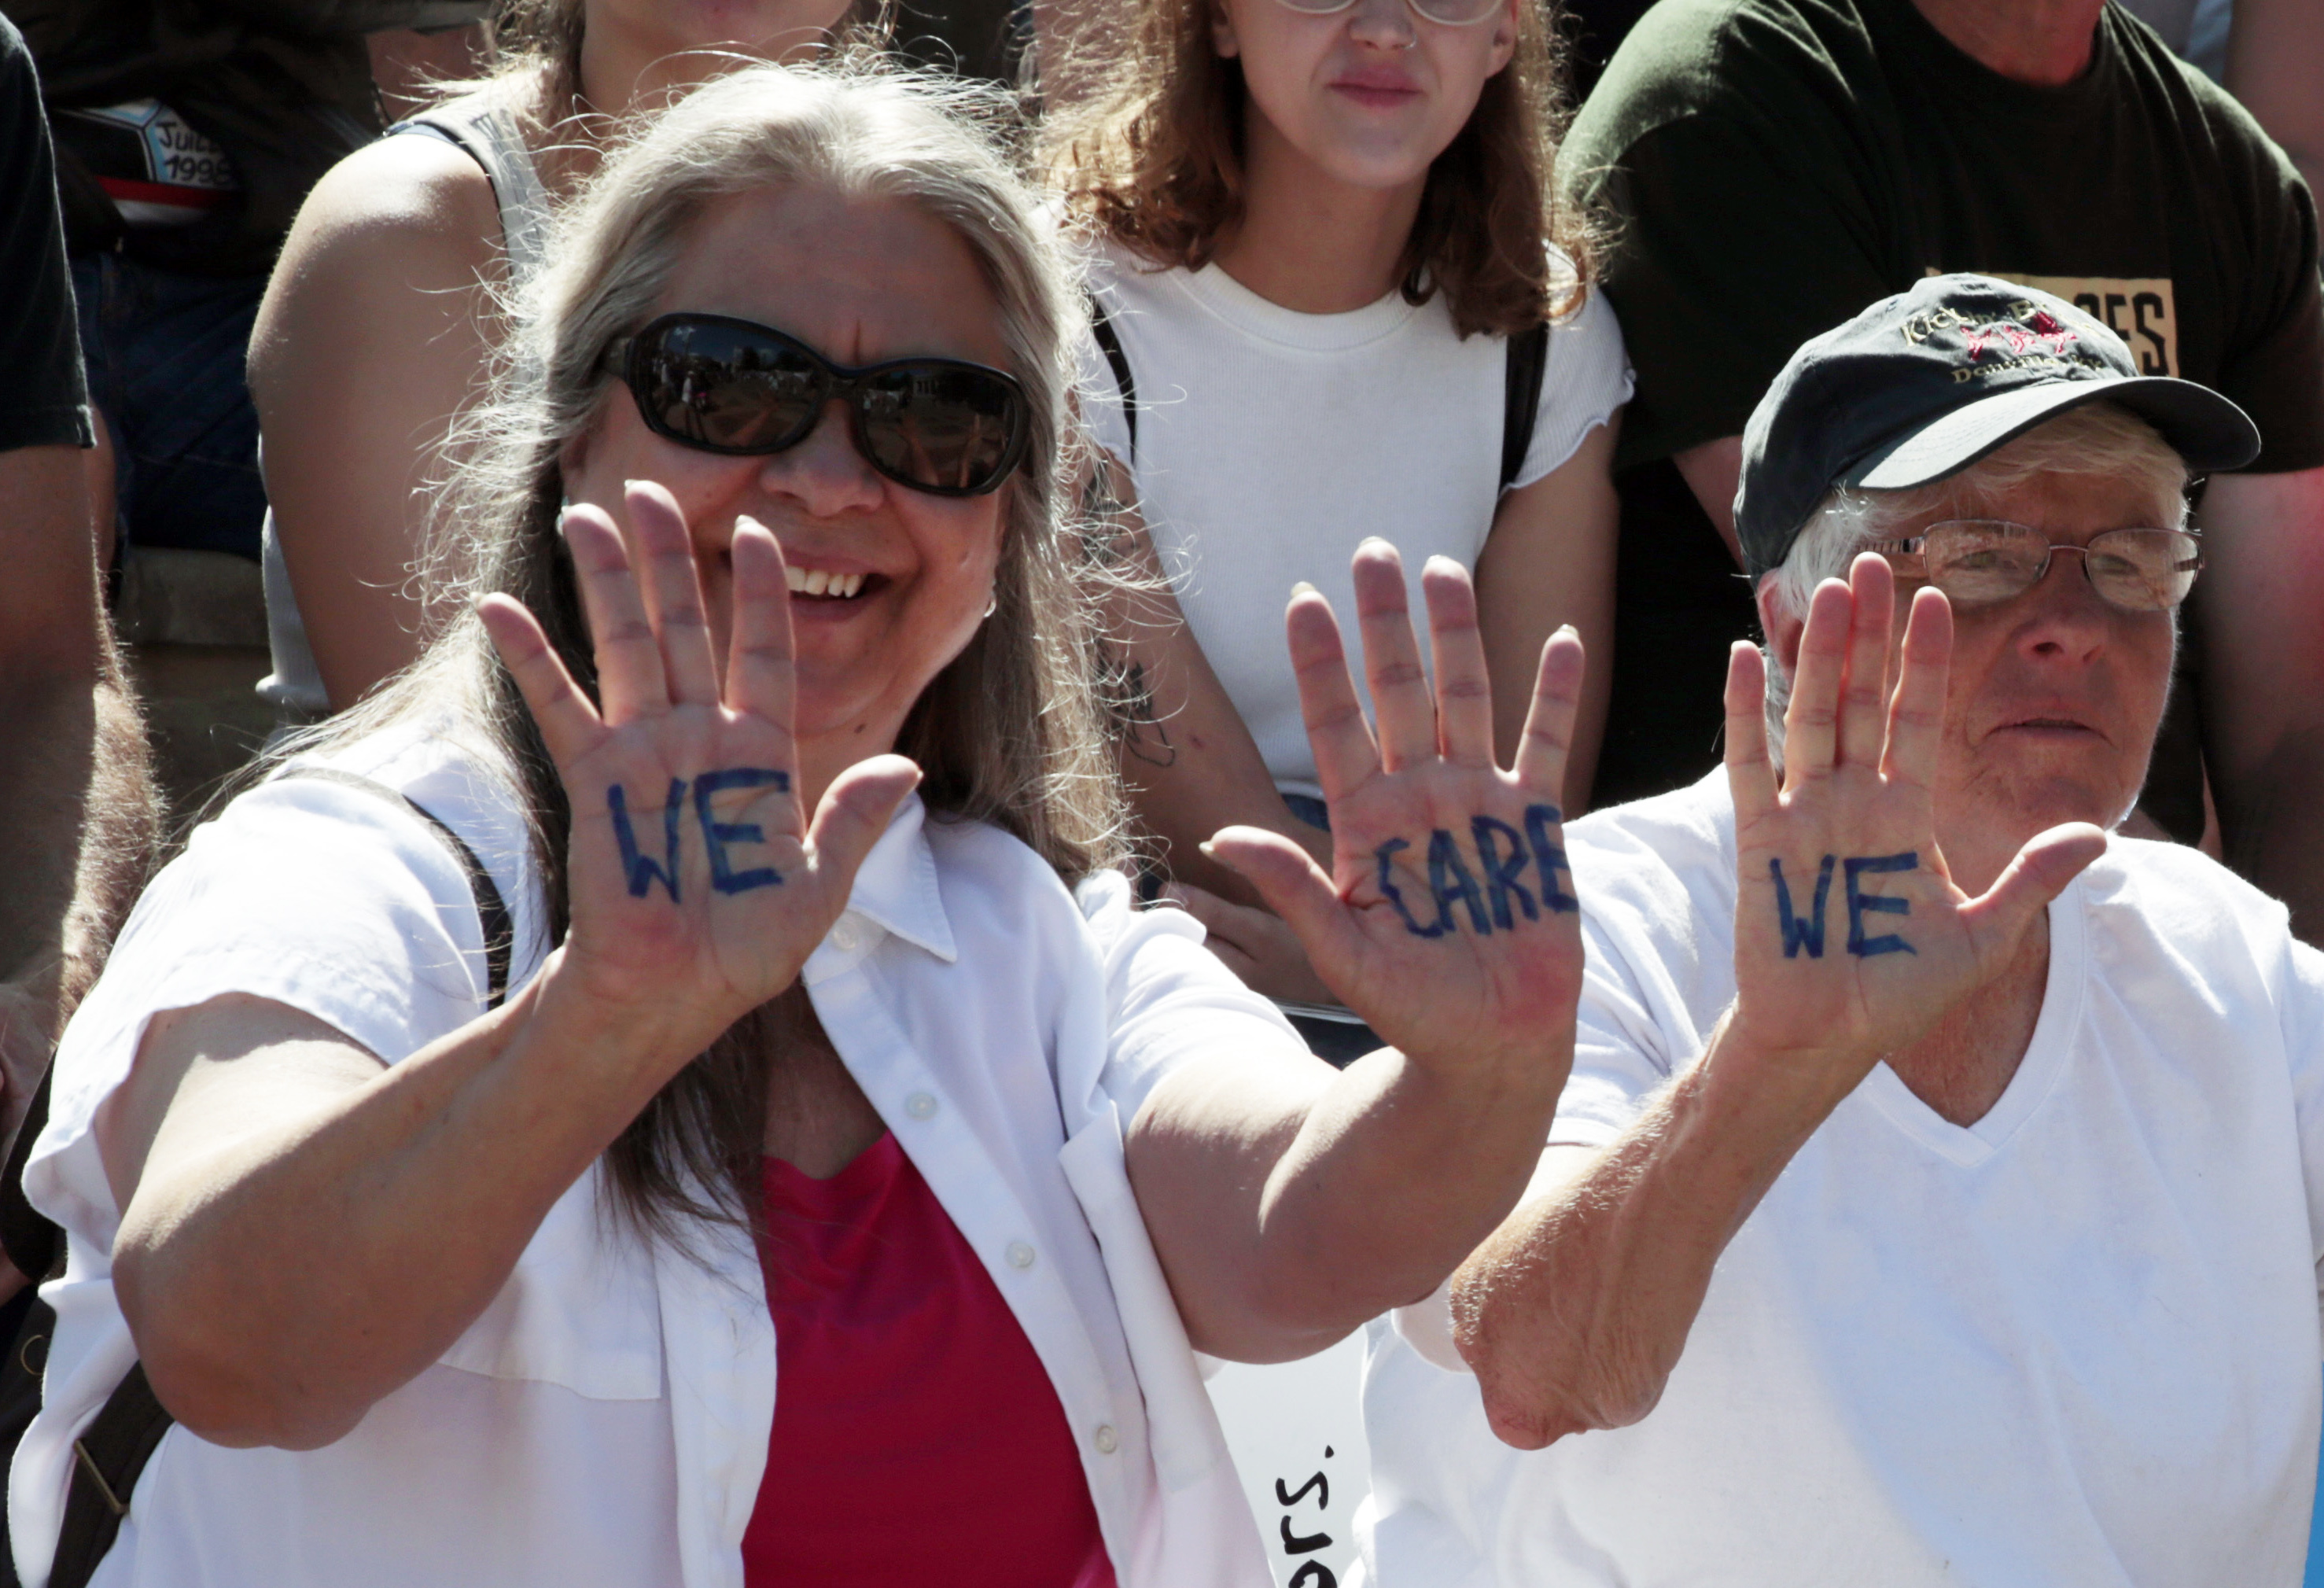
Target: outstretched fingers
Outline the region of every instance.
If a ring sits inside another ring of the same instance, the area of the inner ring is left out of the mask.
[[[733,608],[725,692],[726,704],[734,711],[756,716],[789,737],[795,721],[796,670],[785,565],[778,540],[767,528],[747,516],[738,519],[732,544]]]
[[[672,704],[714,706],[720,698],[714,646],[691,537],[683,513],[668,488],[651,481],[632,480],[624,485],[624,507],[645,605],[658,638]]]
[[[831,890],[833,896],[843,902],[864,858],[888,827],[899,806],[921,780],[920,768],[900,754],[872,756],[846,769],[827,787],[813,815],[807,838],[818,883]]]
[[[1952,632],[1950,603],[1941,592],[1927,586],[1915,595],[1906,625],[1896,690],[1890,706],[1886,745],[1881,771],[1890,780],[1925,789],[1932,783],[1941,737]]]
[[[1475,592],[1467,570],[1449,557],[1433,556],[1423,569],[1423,590],[1429,618],[1438,753],[1453,764],[1479,771],[1495,766],[1491,690],[1479,622]]]
[[[1739,831],[1777,808],[1778,795],[1776,779],[1769,753],[1766,721],[1766,660],[1758,649],[1748,642],[1737,641],[1731,647],[1725,691],[1724,760]]]
[[[1783,785],[1788,789],[1831,774],[1838,752],[1839,701],[1846,672],[1854,604],[1849,586],[1831,578],[1815,588],[1800,643],[1785,717]]]
[[[1327,802],[1340,799],[1379,772],[1379,754],[1351,679],[1337,620],[1327,599],[1312,586],[1303,584],[1296,588],[1286,614],[1287,642],[1300,697],[1303,720]]]
[[[1390,773],[1426,762],[1435,757],[1438,741],[1435,709],[1412,626],[1402,565],[1395,547],[1376,538],[1363,543],[1354,554],[1352,572],[1364,656],[1365,674],[1377,719],[1381,765]]]
[[[1572,735],[1579,711],[1586,660],[1578,632],[1570,624],[1561,627],[1544,646],[1534,691],[1512,771],[1519,785],[1530,794],[1562,807]]]
[[[668,712],[669,700],[659,646],[633,576],[623,540],[608,513],[592,504],[568,507],[560,522],[589,625],[604,720],[616,724]]]
[[[1880,764],[1884,751],[1888,707],[1889,643],[1894,619],[1894,574],[1885,557],[1868,551],[1858,556],[1850,566],[1849,581],[1853,607],[1845,679],[1840,691],[1837,762],[1869,771]]]
[[[1268,906],[1294,932],[1315,972],[1333,991],[1344,996],[1351,968],[1361,948],[1361,938],[1331,879],[1305,851],[1281,835],[1256,827],[1238,826],[1221,829],[1204,847],[1205,854],[1250,882]]]
[[[557,655],[536,617],[518,601],[503,594],[492,594],[478,601],[478,614],[494,647],[509,670],[540,730],[552,760],[560,767],[570,765],[601,740],[606,730],[600,716]]]
[[[2048,829],[2028,841],[1984,895],[1961,907],[1960,916],[1970,933],[1978,962],[1989,970],[2013,956],[2032,921],[2073,879],[2105,853],[2109,840],[2103,830],[2089,823],[2070,823]]]

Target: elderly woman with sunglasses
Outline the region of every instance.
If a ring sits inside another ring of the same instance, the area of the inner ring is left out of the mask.
[[[14,1546],[25,1580],[112,1583],[1265,1584],[1265,1556],[1202,1387],[1195,1351],[1257,1362],[1298,1357],[1432,1288],[1516,1201],[1565,1071],[1582,960],[1555,807],[1582,663],[1571,635],[1545,646],[1522,752],[1498,768],[1472,594],[1457,568],[1427,575],[1436,688],[1424,683],[1395,552],[1368,546],[1355,571],[1377,737],[1358,706],[1330,607],[1302,593],[1288,624],[1339,845],[1331,876],[1270,835],[1229,830],[1215,844],[1298,928],[1315,963],[1395,1046],[1334,1073],[1206,953],[1185,913],[1131,909],[1065,501],[1074,294],[1041,210],[993,147],[916,90],[879,76],[759,67],[698,91],[613,160],[564,225],[458,515],[476,534],[481,603],[405,679],[306,742],[208,826],[152,888],[66,1044],[27,1188],[70,1233],[43,1410],[14,1469]]]

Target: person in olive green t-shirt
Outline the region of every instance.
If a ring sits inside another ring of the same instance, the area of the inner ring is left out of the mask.
[[[2039,286],[2074,300],[2122,334],[2145,370],[2212,385],[2254,415],[2265,448],[2249,471],[2211,481],[2201,506],[2208,568],[2191,606],[2187,677],[2143,805],[2172,835],[2191,840],[2203,831],[2202,767],[2207,760],[2229,861],[2292,904],[2303,936],[2324,930],[2324,341],[2315,204],[2292,166],[2243,110],[2133,18],[2099,0],[2034,7],[2011,0],[1661,0],[1623,43],[1563,145],[1568,184],[1610,211],[1618,229],[1604,278],[1638,374],[1618,459],[1625,501],[1615,682],[1597,793],[1600,804],[1677,787],[1714,764],[1727,645],[1754,624],[1729,524],[1742,421],[1800,344],[1924,275],[1970,270]]]

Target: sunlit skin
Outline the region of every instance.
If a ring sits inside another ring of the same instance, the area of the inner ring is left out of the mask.
[[[1222,0],[1213,27],[1219,53],[1240,59],[1249,96],[1246,131],[1254,144],[1280,142],[1332,180],[1360,188],[1398,189],[1424,182],[1429,166],[1465,125],[1487,79],[1508,64],[1516,42],[1516,17],[1508,5],[1475,24],[1447,25],[1423,19],[1403,0],[1359,0],[1345,12],[1319,15],[1295,11],[1275,0]]]
[[[1953,647],[1935,798],[1938,838],[1957,882],[1973,894],[1986,889],[2028,838],[2061,823],[2081,821],[2110,828],[2128,813],[2143,783],[2169,689],[2176,629],[2170,613],[2126,613],[2106,604],[2084,577],[2080,555],[2059,552],[2037,586],[2007,603],[1955,606]],[[2116,477],[2052,473],[1990,496],[1972,515],[2008,520],[2043,530],[2054,543],[2082,545],[2105,530],[2172,523],[2148,489]],[[1775,610],[1771,584],[1761,589],[1761,614],[1786,672],[1796,667],[1803,621]],[[1896,644],[1901,645],[1904,611],[1920,584],[1898,578]],[[1924,524],[1963,512],[1931,512],[1897,531],[1906,539]]]
[[[867,576],[861,594],[844,600],[794,595],[790,602],[798,672],[800,777],[809,808],[838,771],[892,747],[908,712],[931,679],[971,641],[991,601],[1009,490],[974,497],[942,498],[900,485],[872,470],[854,449],[844,405],[833,402],[805,442],[768,457],[729,457],[684,448],[647,429],[625,385],[611,383],[599,418],[563,460],[567,495],[622,521],[624,482],[649,479],[669,490],[690,529],[717,656],[725,657],[733,607],[730,550],[737,522],[752,519],[773,531],[791,568]],[[925,354],[1009,367],[996,303],[967,245],[949,227],[901,203],[850,201],[820,190],[741,195],[711,208],[694,227],[655,313],[694,310],[752,319],[788,332],[844,365]]]
[[[1514,1],[1473,24],[1446,25],[1422,19],[1402,0],[1359,0],[1346,11],[1324,15],[1297,13],[1274,0],[1222,0],[1213,18],[1213,44],[1221,55],[1239,60],[1245,83],[1244,158],[1247,197],[1240,217],[1222,233],[1217,256],[1221,267],[1262,297],[1303,312],[1341,312],[1361,307],[1391,290],[1433,162],[1466,125],[1487,79],[1508,65],[1517,42]]]

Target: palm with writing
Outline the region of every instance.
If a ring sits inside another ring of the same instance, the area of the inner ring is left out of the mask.
[[[629,542],[602,509],[572,507],[563,525],[593,636],[600,699],[594,705],[559,660],[533,614],[507,596],[486,597],[480,614],[540,728],[572,807],[567,867],[571,927],[552,976],[604,1018],[674,1059],[691,1057],[744,1013],[784,992],[844,906],[856,868],[919,774],[907,759],[872,757],[833,780],[808,826],[798,797],[791,623],[781,550],[770,531],[746,521],[733,536],[733,630],[722,680],[687,526],[673,499],[659,485],[632,484],[625,500]]]
[[[1915,595],[1890,693],[1895,577],[1884,558],[1868,553],[1856,559],[1848,584],[1828,579],[1812,596],[1786,714],[1781,779],[1769,759],[1764,715],[1765,664],[1757,649],[1739,643],[1732,653],[1726,693],[1726,763],[1737,817],[1736,1026],[1763,1049],[1802,1056],[1843,1095],[1884,1056],[1905,1047],[2011,961],[2042,909],[2107,846],[2104,832],[2088,824],[2065,824],[2032,838],[1984,894],[1973,900],[1954,883],[1935,837],[1932,785],[1940,752],[1952,636],[1950,608],[1942,594],[1926,587]]]
[[[1318,975],[1385,1040],[1412,1057],[1452,1066],[1513,1058],[1568,1063],[1584,957],[1557,808],[1584,664],[1579,638],[1563,631],[1545,646],[1523,739],[1512,771],[1494,762],[1491,700],[1473,590],[1466,572],[1448,559],[1432,559],[1422,577],[1430,620],[1434,688],[1422,669],[1396,549],[1374,540],[1355,553],[1354,577],[1367,680],[1379,723],[1377,735],[1366,722],[1330,604],[1311,588],[1296,595],[1286,620],[1305,724],[1332,821],[1333,863],[1329,876],[1291,840],[1251,827],[1226,828],[1212,840],[1211,853],[1249,878],[1297,936]]]

